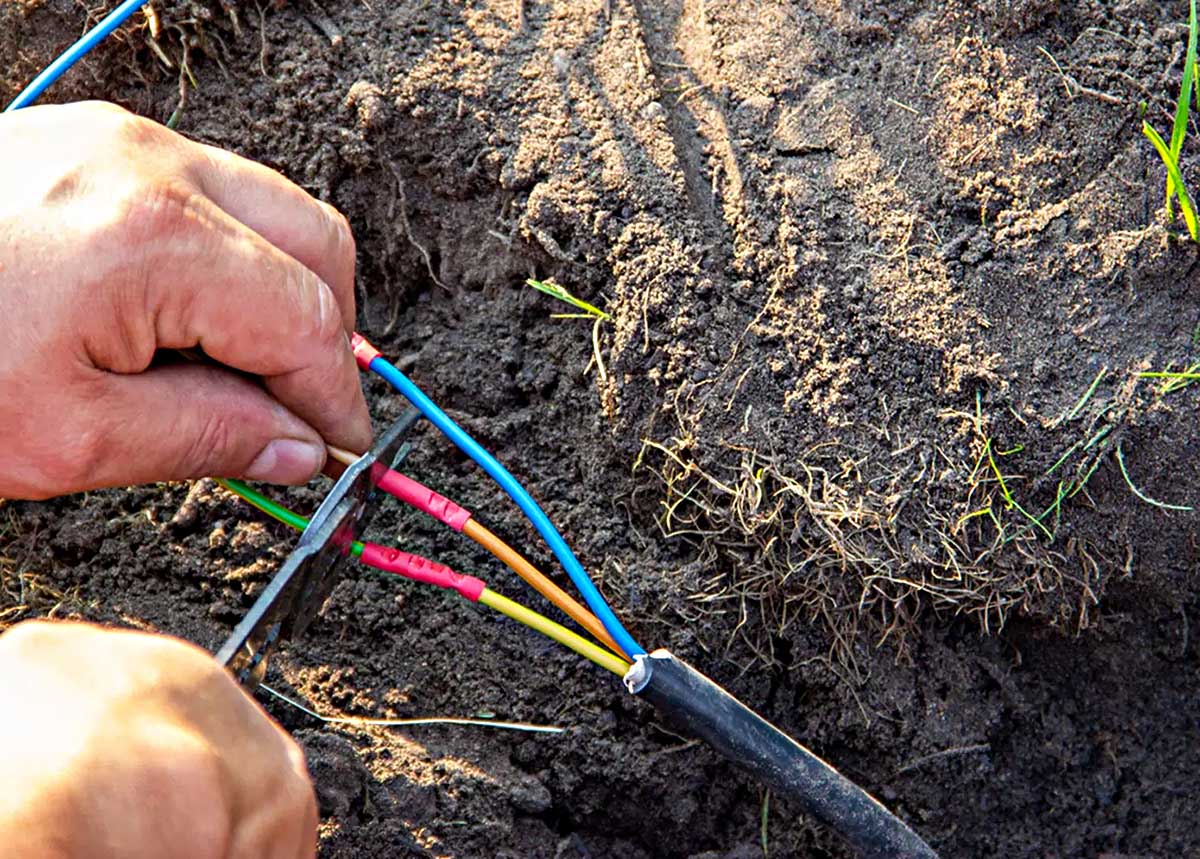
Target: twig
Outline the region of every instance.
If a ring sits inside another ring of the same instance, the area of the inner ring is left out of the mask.
[[[600,327],[604,323],[605,319],[601,317],[596,317],[592,331],[592,339],[594,358],[596,364],[601,385],[606,385],[608,377],[602,356],[599,337],[600,337]]]
[[[405,236],[411,245],[418,250],[424,260],[427,271],[435,284],[445,290],[450,291],[449,287],[440,280],[434,269],[431,255],[428,249],[417,240],[412,231],[407,211],[408,207],[405,184],[399,169],[393,164],[389,162],[389,167],[397,183],[397,197],[399,201],[399,219]]]
[[[460,717],[437,717],[402,719],[379,719],[348,717],[332,717],[321,714],[264,684],[260,684],[260,688],[281,701],[326,724],[368,727],[396,727],[440,724],[477,726],[526,732],[559,734],[567,731],[564,727]]]
[[[1115,95],[1082,85],[1074,76],[1067,74],[1051,53],[1043,47],[1037,47],[1051,62],[1061,77],[1067,95],[1072,101],[1079,95],[1087,95],[1110,104],[1123,104],[1124,100]]]
[[[985,743],[950,748],[915,759],[895,771],[895,776],[921,767],[936,760],[948,757],[979,752],[990,752],[990,743]]]

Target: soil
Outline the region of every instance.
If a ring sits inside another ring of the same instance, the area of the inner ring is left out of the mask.
[[[50,100],[105,98],[272,165],[349,215],[359,240],[361,328],[528,483],[641,642],[671,647],[875,794],[948,857],[1200,857],[1199,713],[1200,517],[1177,507],[1200,505],[1195,387],[1172,390],[1136,374],[1200,362],[1198,251],[1163,214],[1164,171],[1138,123],[1169,129],[1183,64],[1187,6],[1182,0],[893,0],[660,0],[218,3],[157,2],[158,27],[128,26],[52,90]],[[274,658],[267,682],[323,712],[354,716],[491,715],[569,728],[554,737],[458,727],[334,729],[266,696],[263,704],[306,745],[322,805],[321,857],[848,857],[835,837],[666,724],[609,677],[460,599],[353,571],[338,586],[323,618]],[[50,613],[163,630],[215,648],[284,557],[294,537],[205,482],[102,492],[0,510],[0,621]],[[6,100],[85,25],[85,8],[72,0],[12,0],[0,5],[0,99]],[[520,544],[534,536],[498,491],[426,427],[407,466]],[[482,554],[391,505],[374,520],[377,536],[485,576],[512,596],[521,590]],[[596,365],[589,321],[549,318],[566,308],[522,285],[526,276],[549,277],[613,315],[598,328]],[[400,413],[397,399],[374,380],[366,385],[380,423]],[[317,486],[278,495],[302,510],[320,501]],[[1185,148],[1184,176],[1200,161],[1194,138]],[[198,85],[180,87],[183,59]]]

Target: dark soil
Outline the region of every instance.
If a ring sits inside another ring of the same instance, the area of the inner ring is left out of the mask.
[[[903,0],[668,0],[304,1],[286,4],[158,2],[160,61],[144,27],[125,30],[55,88],[52,99],[107,97],[163,121],[179,107],[182,56],[197,78],[178,119],[181,132],[267,162],[348,213],[360,242],[361,327],[521,477],[545,505],[642,643],[670,646],[880,797],[948,857],[1200,857],[1200,669],[1199,517],[1145,502],[1200,505],[1195,387],[1165,393],[1136,372],[1196,364],[1200,298],[1196,250],[1163,215],[1164,168],[1140,133],[1140,114],[1167,132],[1183,64],[1185,1]],[[388,717],[487,714],[570,727],[550,737],[451,727],[332,730],[274,700],[265,705],[307,745],[325,816],[322,857],[651,857],[848,856],[836,839],[772,796],[763,833],[761,788],[665,725],[610,677],[454,597],[353,571],[337,588],[325,616],[275,660],[267,682],[325,712]],[[3,506],[0,621],[51,611],[160,630],[215,647],[284,557],[293,538],[204,481]],[[72,0],[11,0],[0,7],[0,99],[6,100],[86,24]],[[533,536],[499,492],[427,428],[408,467],[519,543]],[[474,548],[389,505],[375,520],[377,536],[485,576],[514,597],[519,587]],[[599,331],[604,376],[593,366],[590,323],[548,318],[563,307],[521,285],[526,276],[551,277],[614,315]],[[381,422],[400,413],[395,397],[374,381],[367,388]],[[292,505],[311,510],[322,487],[286,493]],[[1184,175],[1197,174],[1193,140]]]

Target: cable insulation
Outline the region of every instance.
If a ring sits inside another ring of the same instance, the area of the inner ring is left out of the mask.
[[[467,536],[515,572],[529,585],[613,652],[627,658],[600,621],[586,608],[555,584],[520,554],[474,518],[472,512],[410,477],[392,469],[386,469],[377,464],[376,480],[378,487],[410,506],[419,510]],[[330,456],[345,465],[350,465],[357,458],[351,452],[328,446]]]
[[[302,532],[308,523],[308,519],[271,500],[241,481],[232,479],[220,478],[215,478],[216,482],[224,488],[234,493],[260,510],[281,522]]]
[[[489,474],[521,509],[542,536],[584,598],[588,606],[599,619],[623,652],[633,657],[646,653],[625,629],[560,534],[533,498],[503,465],[459,426],[403,373],[370,347],[375,356],[369,362],[369,369],[387,381],[457,446]],[[355,334],[357,356],[366,340]]]
[[[477,601],[543,634],[603,668],[623,677],[630,665],[587,639],[536,612],[485,587],[478,594]],[[272,501],[240,481],[229,479],[217,479],[218,483],[265,513],[300,531],[307,525],[307,519]],[[391,551],[370,543],[366,544],[356,541],[352,546],[352,554],[366,561],[376,553]],[[384,571],[404,576],[400,570],[384,568]],[[454,588],[454,584],[438,585]],[[429,565],[427,559],[419,559]]]
[[[542,573],[520,554],[474,518],[465,523],[462,533],[500,560],[536,590],[599,641],[616,654],[626,657],[609,633],[594,615]]]
[[[125,0],[96,25],[62,53],[16,96],[5,109],[6,112],[27,107],[39,98],[41,94],[74,64],[108,36],[144,5],[149,0]]]
[[[628,672],[630,664],[566,628],[486,587],[479,596],[479,602],[543,634],[603,668],[622,677]]]
[[[650,703],[676,727],[685,729],[683,734],[701,739],[714,750],[761,781],[767,788],[795,799],[801,810],[830,826],[853,845],[864,859],[938,859],[937,853],[898,817],[825,761],[753,711],[711,679],[662,648],[642,659],[625,680],[629,690]]]

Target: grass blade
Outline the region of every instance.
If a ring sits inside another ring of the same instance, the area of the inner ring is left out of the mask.
[[[1152,143],[1166,166],[1169,178],[1177,190],[1183,215],[1189,234],[1194,241],[1200,242],[1200,225],[1197,221],[1197,216],[1189,194],[1184,185],[1178,166],[1177,160],[1173,157],[1169,148],[1159,133],[1143,120],[1143,133]]]
[[[1170,145],[1170,150],[1173,160],[1177,165],[1186,134],[1189,111],[1194,86],[1197,56],[1197,38],[1198,34],[1196,0],[1190,0],[1188,45],[1185,62],[1185,68],[1177,103]],[[1174,219],[1172,199],[1184,187],[1168,172],[1166,202],[1169,218]]]
[[[1122,475],[1130,490],[1141,500],[1160,509],[1186,512],[1194,510],[1191,506],[1171,504],[1157,500],[1143,493],[1133,482],[1129,474],[1124,461],[1122,447],[1119,442],[1116,449],[1116,457]]]
[[[609,314],[589,303],[573,295],[563,287],[551,281],[541,281],[530,278],[526,280],[526,284],[541,292],[575,307],[591,318],[600,319],[607,321],[612,319]]]

